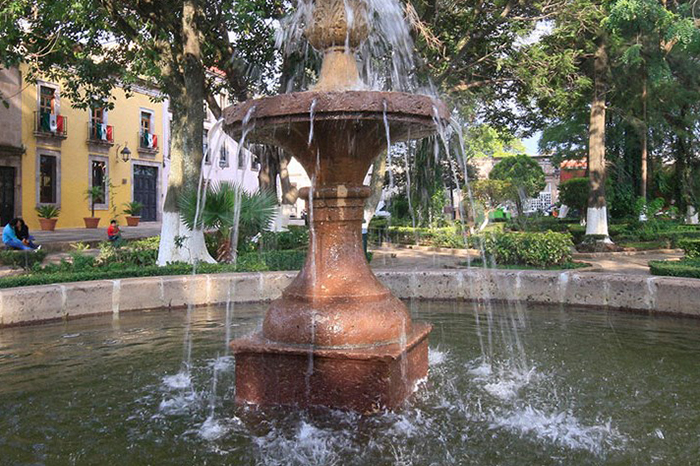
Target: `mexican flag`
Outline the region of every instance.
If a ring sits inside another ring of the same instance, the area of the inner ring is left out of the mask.
[[[107,126],[106,129],[106,137],[108,141],[113,141],[113,130],[112,126]]]

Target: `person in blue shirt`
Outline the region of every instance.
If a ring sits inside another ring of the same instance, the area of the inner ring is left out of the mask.
[[[33,248],[26,244],[21,241],[17,236],[16,232],[16,228],[20,228],[21,226],[20,220],[18,218],[14,218],[4,227],[2,237],[3,242],[5,246],[12,249],[27,250],[33,250]]]

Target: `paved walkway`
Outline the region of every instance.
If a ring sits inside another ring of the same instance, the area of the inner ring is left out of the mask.
[[[468,254],[475,258],[479,257],[477,252],[440,250],[432,251],[426,248],[415,249],[401,248],[378,248],[373,250],[372,268],[379,270],[401,270],[462,268]],[[574,260],[592,264],[592,268],[576,269],[577,272],[600,273],[600,272],[633,274],[638,275],[649,275],[648,262],[652,260],[661,260],[678,259],[684,256],[682,252],[669,250],[665,251],[646,251],[621,254],[614,254],[604,253],[575,255]]]
[[[95,242],[107,240],[107,224],[102,227],[94,229],[81,228],[58,229],[53,232],[34,230],[31,233],[39,244],[45,245],[55,243]],[[160,222],[145,222],[136,227],[120,226],[122,232],[122,236],[126,239],[132,239],[149,237],[159,235],[161,226]]]

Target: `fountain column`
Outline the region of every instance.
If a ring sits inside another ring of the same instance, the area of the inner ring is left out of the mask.
[[[425,136],[435,131],[434,115],[437,104],[440,119],[447,118],[446,106],[428,97],[401,93],[363,90],[353,52],[367,36],[366,5],[362,0],[317,0],[306,34],[311,44],[325,55],[317,85],[309,92],[281,95],[242,103],[226,111],[227,133],[236,135],[244,131],[245,118],[254,108],[255,126],[248,136],[249,140],[274,144],[283,147],[301,162],[315,186],[301,194],[312,199],[311,242],[303,269],[266,313],[261,332],[231,342],[236,358],[236,402],[263,405],[320,405],[366,412],[399,406],[412,391],[417,381],[427,376],[429,324],[412,322],[407,308],[375,277],[366,260],[362,246],[361,227],[364,203],[370,189],[362,184],[372,162],[387,147],[385,121],[396,140]]]

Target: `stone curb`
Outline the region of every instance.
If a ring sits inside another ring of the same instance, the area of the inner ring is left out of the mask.
[[[404,299],[491,300],[545,304],[559,303],[567,305],[588,306],[600,309],[616,309],[695,317],[700,317],[700,280],[665,277],[652,277],[618,274],[565,271],[530,271],[468,269],[443,271],[379,271],[375,274],[397,296]],[[0,290],[0,327],[20,325],[103,314],[162,308],[182,308],[229,302],[239,303],[268,301],[277,298],[294,277],[297,272],[267,272],[134,278],[35,286]]]

